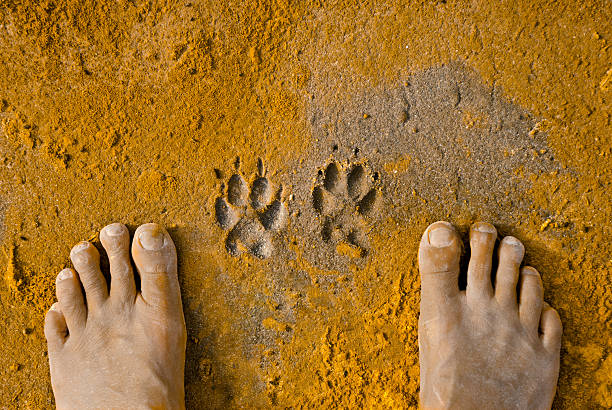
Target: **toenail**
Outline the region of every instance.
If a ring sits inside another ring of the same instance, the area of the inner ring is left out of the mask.
[[[57,281],[61,281],[73,277],[73,273],[71,269],[65,268],[67,269],[64,269],[59,273],[57,277]]]
[[[71,253],[78,253],[90,247],[90,243],[86,241],[82,241],[73,247]]]
[[[517,247],[522,247],[522,243],[517,239],[514,237],[511,236],[507,236],[503,238],[502,242],[509,245]]]
[[[51,305],[50,310],[57,311],[59,311],[59,304],[60,303],[56,302]]]
[[[124,233],[124,228],[122,224],[118,223],[114,223],[109,225],[104,228],[105,233],[110,236],[118,236]]]
[[[539,276],[539,274],[536,269],[528,266],[523,268],[522,273],[525,274]]]
[[[161,249],[164,245],[164,236],[163,232],[159,229],[151,229],[142,231],[139,235],[139,241],[141,246],[146,250],[153,250],[153,251]]]
[[[451,229],[443,225],[439,225],[434,227],[429,231],[428,236],[430,244],[435,247],[446,247],[450,245],[452,241],[454,233]]]
[[[482,223],[478,223],[480,224],[476,224],[474,227],[475,230],[484,233],[496,233],[496,231],[494,227],[488,224]]]

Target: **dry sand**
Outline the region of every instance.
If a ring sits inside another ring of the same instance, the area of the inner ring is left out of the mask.
[[[109,222],[122,221],[132,229],[150,220],[166,225],[177,244],[188,334],[186,377],[187,405],[191,408],[287,407],[416,408],[419,382],[417,335],[419,291],[416,251],[421,232],[430,223],[441,218],[455,223],[463,234],[474,220],[492,221],[502,235],[512,234],[526,243],[527,261],[543,274],[546,300],[559,310],[565,328],[556,408],[608,408],[612,406],[611,269],[609,239],[612,234],[610,113],[612,16],[606,2],[530,2],[524,6],[483,2],[369,2],[356,9],[351,2],[329,5],[318,2],[164,2],[6,3],[0,6],[0,270],[6,280],[0,281],[1,405],[8,408],[46,408],[52,405],[42,320],[54,297],[54,276],[67,265],[70,246],[85,238],[98,245],[97,231]]]

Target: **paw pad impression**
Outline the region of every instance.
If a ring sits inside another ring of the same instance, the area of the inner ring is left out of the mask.
[[[249,186],[243,175],[237,170],[228,180],[225,194],[217,198],[215,202],[215,211],[217,223],[228,232],[226,242],[226,249],[232,256],[237,256],[246,251],[262,259],[270,256],[273,251],[272,234],[282,229],[286,223],[288,214],[286,206],[281,198],[282,186],[274,192],[274,187],[265,174],[262,162],[258,161],[258,174]]]
[[[322,218],[321,236],[324,241],[337,245],[344,243],[357,248],[362,256],[367,253],[368,243],[366,222],[377,210],[381,196],[379,190],[373,186],[377,176],[372,176],[365,164],[349,164],[346,168],[335,162],[331,162],[319,175],[316,186],[313,190],[313,206],[315,210]]]

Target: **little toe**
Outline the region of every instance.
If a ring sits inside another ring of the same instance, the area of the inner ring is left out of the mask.
[[[495,283],[495,296],[499,304],[503,306],[517,308],[517,303],[516,287],[519,274],[519,270],[525,251],[523,244],[517,239],[511,236],[506,236],[501,242],[499,250],[499,261]]]
[[[71,251],[70,256],[72,262],[78,274],[85,291],[88,309],[95,310],[104,303],[108,296],[107,283],[100,269],[100,255],[96,248],[89,242],[83,241],[74,246]]]
[[[519,281],[519,315],[524,327],[530,332],[537,333],[541,316],[543,301],[543,287],[540,275],[534,268],[528,266],[522,268]]]
[[[493,294],[493,290],[491,282],[491,276],[492,256],[497,234],[495,227],[490,224],[482,222],[478,222],[473,224],[470,230],[470,244],[471,256],[468,266],[466,296],[469,301],[481,300],[483,297],[489,299]]]
[[[130,241],[128,229],[122,223],[113,223],[103,228],[100,233],[100,240],[108,255],[109,259],[111,279],[110,294],[110,299],[120,303],[133,302],[136,294],[135,283],[131,265],[129,249]]]
[[[48,350],[52,352],[57,351],[62,347],[68,333],[66,321],[60,309],[58,301],[51,306],[51,307],[47,313],[45,319],[44,328],[44,332],[47,342]]]
[[[141,280],[141,291],[143,299],[149,304],[160,307],[180,306],[180,292],[177,274],[177,258],[175,246],[170,236],[165,229],[154,223],[142,225],[136,230],[132,244],[132,255]]]
[[[79,280],[73,270],[68,268],[61,271],[58,275],[56,281],[56,293],[60,309],[65,319],[70,333],[74,333],[82,329],[85,325],[87,313]]]
[[[432,224],[425,230],[420,243],[418,257],[421,280],[421,315],[436,317],[454,300],[459,293],[458,277],[459,273],[459,262],[461,251],[459,238],[453,226],[447,222],[440,221]]]
[[[544,346],[549,352],[558,354],[561,346],[561,340],[563,329],[561,320],[557,311],[551,307],[546,303],[544,303],[540,320],[540,337]]]

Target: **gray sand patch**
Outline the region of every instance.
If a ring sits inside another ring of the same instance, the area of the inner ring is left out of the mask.
[[[454,63],[418,73],[391,87],[382,86],[365,90],[348,100],[325,105],[317,93],[334,92],[331,88],[314,88],[309,113],[312,134],[316,142],[304,159],[286,167],[296,172],[272,174],[275,186],[283,186],[283,200],[287,201],[289,216],[288,227],[271,237],[270,253],[259,255],[266,258],[269,294],[278,305],[274,316],[284,323],[294,324],[296,307],[307,301],[285,300],[289,293],[303,294],[313,282],[308,273],[297,268],[291,268],[289,262],[296,259],[295,249],[299,248],[310,265],[331,273],[316,279],[320,287],[334,294],[340,287],[337,280],[340,275],[350,276],[349,264],[359,265],[376,256],[371,248],[369,237],[380,221],[390,218],[407,226],[415,216],[430,215],[433,221],[460,212],[478,216],[494,223],[506,225],[516,223],[532,205],[527,193],[531,184],[526,176],[561,169],[547,147],[545,134],[537,131],[537,120],[527,111],[507,101],[497,89],[486,86],[478,75],[461,64]],[[245,315],[245,326],[252,334],[254,343],[271,343],[274,338],[291,336],[290,330],[281,335],[258,324],[266,314],[258,308],[242,306],[239,300],[227,300]],[[228,202],[249,201],[248,188],[242,186]],[[225,202],[218,212],[219,224],[237,223],[235,219],[226,217]],[[246,245],[258,243],[245,234],[242,240]],[[251,192],[268,192],[261,187],[250,186]],[[345,244],[349,254],[337,251]],[[250,185],[256,184],[257,179],[247,177]],[[266,194],[267,203],[274,197]]]
[[[415,74],[393,87],[381,87],[364,90],[348,101],[338,101],[330,105],[318,105],[316,93],[309,111],[312,132],[317,142],[305,160],[296,166],[297,172],[291,178],[289,189],[295,196],[299,215],[293,222],[294,231],[308,238],[307,243],[317,244],[305,256],[314,263],[328,269],[345,270],[348,258],[337,253],[334,241],[327,240],[321,232],[325,230],[325,220],[313,205],[322,194],[316,190],[330,163],[339,164],[341,172],[347,175],[358,165],[368,170],[366,183],[379,188],[382,202],[364,221],[369,229],[375,229],[374,223],[381,218],[391,217],[408,224],[412,215],[434,215],[441,218],[459,211],[466,211],[495,222],[512,223],[530,208],[532,201],[525,195],[531,184],[526,176],[560,169],[547,146],[545,134],[537,131],[537,121],[528,111],[510,103],[501,94],[500,90],[484,85],[478,75],[460,63],[454,63]]]

